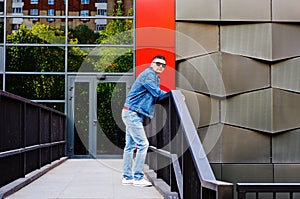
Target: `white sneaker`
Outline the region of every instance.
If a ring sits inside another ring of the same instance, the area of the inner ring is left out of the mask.
[[[133,185],[135,186],[148,187],[152,186],[152,183],[145,179],[140,179],[142,180],[133,180]]]
[[[122,185],[132,185],[133,183],[133,179],[129,179],[123,178],[122,181]]]

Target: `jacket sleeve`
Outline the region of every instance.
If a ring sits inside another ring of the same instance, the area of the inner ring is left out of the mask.
[[[157,84],[157,80],[155,76],[156,75],[151,74],[145,78],[144,87],[155,97],[162,97],[165,93],[166,95],[166,92],[160,89],[158,82]]]

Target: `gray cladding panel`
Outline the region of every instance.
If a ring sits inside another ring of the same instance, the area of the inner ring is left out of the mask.
[[[193,91],[220,96],[224,96],[225,90],[220,70],[219,56],[218,52],[213,54],[207,55],[194,58],[178,63],[177,85],[180,88]]]
[[[221,3],[221,20],[232,21],[270,21],[271,19],[271,11],[270,7],[271,5],[270,0],[253,0],[249,1],[233,0],[222,0]]]
[[[186,103],[196,128],[198,128],[202,126],[205,126],[219,122],[219,101],[209,97],[209,96],[201,94],[198,94],[194,92],[183,90],[182,91],[185,97],[185,101]]]
[[[265,88],[270,86],[270,66],[266,64],[241,56],[233,55],[225,53],[222,53],[222,73],[224,84],[225,84],[226,94],[227,95],[235,94],[258,89]]]
[[[180,59],[192,57],[209,53],[218,51],[219,39],[219,29],[217,25],[205,24],[196,23],[188,22],[176,22],[176,59]]]
[[[272,37],[271,24],[265,23],[260,24],[251,24],[233,25],[229,25],[221,26],[221,52],[227,52],[233,54],[242,55],[250,57],[257,58],[265,60],[272,60],[272,43],[271,41]]]
[[[277,24],[273,23],[272,26],[272,56],[273,60],[277,60],[298,56],[300,55],[300,36],[299,38],[300,32],[300,25],[284,24]]]
[[[224,164],[222,167],[222,180],[229,182],[237,183],[238,182],[249,182],[249,183],[253,182],[257,183],[262,182],[260,183],[267,182],[273,182],[273,165],[271,164]]]
[[[272,0],[272,13],[273,21],[300,21],[300,11],[299,13],[300,1],[298,0]]]
[[[176,0],[176,20],[211,20],[215,21],[220,19],[220,4],[219,0]]]
[[[278,132],[287,130],[292,129],[299,128],[300,126],[300,94],[286,91],[278,89],[273,89],[273,130],[274,132]]]
[[[264,90],[252,92],[244,94],[239,95],[234,97],[228,98],[222,102],[221,106],[222,122],[248,128],[255,129],[268,132],[272,132],[272,89],[264,89]]]
[[[272,87],[274,87],[293,91],[298,92],[300,92],[300,58],[294,58],[296,59],[291,59],[286,61],[280,62],[276,64],[272,65],[271,72],[272,70]]]
[[[270,163],[270,136],[262,134],[252,131],[244,129],[224,125],[222,136],[222,152],[221,150],[222,163]]]
[[[217,125],[212,125],[208,127],[202,128],[201,128],[198,130],[198,134],[200,138],[202,144],[207,155],[207,157],[210,163],[221,163],[221,150],[223,127],[225,125],[219,124]]]
[[[276,165],[275,163],[274,168],[274,182],[289,183],[299,183],[300,181],[300,164],[280,164]]]
[[[272,141],[272,149],[273,163],[300,163],[300,155],[299,157],[300,151],[300,130],[298,129],[299,130],[290,131],[286,132],[273,136]]]

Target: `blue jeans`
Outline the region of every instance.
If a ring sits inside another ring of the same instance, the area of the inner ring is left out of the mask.
[[[144,130],[143,123],[143,116],[140,114],[130,110],[126,110],[122,109],[122,119],[126,126],[126,144],[124,149],[123,158],[123,178],[130,179],[141,180],[144,176],[142,171],[147,153],[148,147],[149,147],[149,143]],[[136,148],[137,150],[136,156],[134,164],[133,177],[132,175],[133,153]]]

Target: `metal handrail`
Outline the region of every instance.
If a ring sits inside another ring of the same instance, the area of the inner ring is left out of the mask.
[[[66,115],[58,111],[34,102],[22,97],[0,90],[0,156],[0,188],[20,179],[25,177],[26,175],[65,156],[66,153],[65,148],[66,148],[65,125]],[[7,190],[0,190],[0,197],[7,192]]]
[[[167,115],[166,119],[166,123],[162,129],[157,132],[156,131],[154,136],[150,136],[149,141],[151,146],[150,149],[156,156],[163,156],[163,158],[168,158],[172,161],[170,166],[166,166],[163,168],[157,168],[160,161],[153,159],[153,155],[149,154],[147,162],[150,168],[158,172],[157,177],[162,177],[164,181],[169,181],[170,189],[179,193],[181,199],[187,198],[216,199],[233,199],[233,184],[216,180],[194,125],[186,105],[182,97],[181,91],[175,90],[170,92],[158,101],[159,105],[163,106]],[[164,113],[157,112],[155,118],[151,121],[146,130],[150,134],[157,129],[155,125],[160,124]],[[184,183],[190,178],[193,178],[196,174],[199,177],[196,180],[195,184]],[[186,145],[186,151],[181,151],[182,155],[177,152]],[[178,137],[176,143],[172,143],[172,139],[177,136]],[[172,174],[170,167],[172,167],[174,172],[173,177]],[[168,173],[165,175],[161,175],[158,173]],[[176,183],[173,182],[175,177]],[[187,186],[194,186],[190,188]],[[185,162],[191,160],[191,162]]]
[[[296,193],[300,194],[300,183],[237,183],[236,188],[236,189],[238,193],[238,199],[246,199],[246,194],[249,193],[255,193],[257,199],[258,197],[259,199],[259,193],[272,193],[274,199],[276,199],[276,193],[289,193],[289,198],[292,199],[294,198],[294,193]]]

